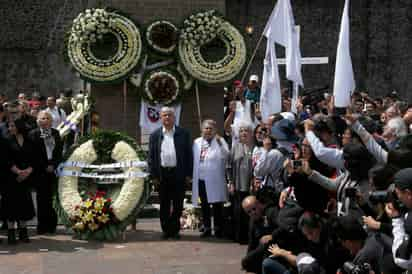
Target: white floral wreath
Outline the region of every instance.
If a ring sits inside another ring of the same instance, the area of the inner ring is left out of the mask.
[[[180,39],[178,48],[181,61],[188,73],[196,79],[211,84],[222,83],[230,80],[240,72],[246,61],[246,46],[242,35],[237,29],[228,22],[224,21],[218,30],[217,37],[222,40],[226,48],[226,55],[220,60],[216,62],[207,62],[203,57],[200,50],[201,48],[201,44],[196,46],[186,39]]]
[[[151,38],[152,30],[156,27],[160,25],[166,25],[170,27],[173,31],[177,33],[178,31],[177,27],[172,23],[168,21],[162,20],[160,21],[156,21],[149,25],[146,31],[146,39],[150,47],[151,47],[155,50],[161,53],[168,54],[172,53],[175,49],[177,47],[177,43],[175,43],[169,47],[167,48],[163,48],[156,44]]]
[[[132,213],[144,192],[144,178],[138,177],[132,177],[125,180],[118,196],[114,200],[112,204],[113,213],[118,221],[123,221]],[[76,207],[83,202],[78,189],[78,177],[72,176],[62,176],[59,178],[58,193],[60,202],[63,209],[69,217],[75,216]],[[91,164],[97,159],[97,155],[93,145],[93,141],[89,140],[75,149],[67,161],[70,162],[79,162],[87,164]],[[130,145],[123,141],[118,141],[114,147],[111,154],[112,158],[117,162],[119,162],[139,160],[136,152]],[[122,169],[126,173],[138,172],[141,170],[137,167],[127,167]],[[71,171],[78,172],[82,169],[78,167],[64,167],[62,173],[65,171]]]
[[[114,81],[124,77],[137,65],[142,51],[142,45],[141,36],[139,30],[134,23],[127,18],[118,14],[112,12],[108,15],[110,19],[107,33],[113,34],[116,38],[118,43],[117,52],[111,57],[107,59],[100,59],[94,56],[91,49],[92,41],[81,41],[73,31],[71,34],[68,43],[68,55],[71,62],[75,69],[84,77],[97,82],[101,82]]]

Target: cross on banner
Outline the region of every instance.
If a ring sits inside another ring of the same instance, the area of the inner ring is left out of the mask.
[[[301,59],[301,64],[304,65],[311,65],[328,64],[329,58],[327,57],[306,57]],[[298,96],[299,89],[299,85],[293,83],[293,92],[291,105],[292,109],[291,108],[292,112],[297,113],[296,106],[296,104]],[[277,58],[277,61],[278,65],[285,65],[286,63],[286,59],[284,58]],[[300,44],[300,26],[294,26],[296,33],[297,31],[298,40],[298,44]]]

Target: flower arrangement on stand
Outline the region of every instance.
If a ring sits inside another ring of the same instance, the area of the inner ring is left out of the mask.
[[[79,140],[79,144],[70,151],[66,160],[59,168],[59,178],[57,196],[55,196],[54,206],[63,223],[74,230],[77,236],[82,239],[111,240],[115,239],[126,229],[127,225],[135,221],[139,211],[144,205],[150,194],[149,181],[145,178],[146,174],[141,171],[141,167],[147,166],[145,162],[141,161],[145,155],[140,148],[136,151],[137,147],[133,139],[118,132],[104,131],[98,131],[93,134]],[[94,172],[90,173],[93,169],[98,171],[107,168],[116,169],[116,173],[108,175],[102,179]],[[110,181],[113,176],[124,181],[119,183]],[[86,179],[93,175],[98,179]],[[89,193],[88,197],[84,193]],[[101,188],[105,189],[103,193]]]
[[[115,217],[113,213],[112,202],[111,198],[106,198],[104,197],[106,193],[101,191],[97,191],[96,194],[90,194],[90,197],[75,207],[75,214],[72,218],[73,225],[72,228],[76,233],[91,233],[97,231],[103,227],[110,222],[116,222]]]
[[[91,9],[79,14],[74,21],[67,42],[67,54],[72,65],[79,73],[84,78],[92,82],[113,82],[121,80],[129,75],[137,65],[141,56],[142,48],[141,34],[136,25],[129,19],[115,12],[109,12],[102,9]]]

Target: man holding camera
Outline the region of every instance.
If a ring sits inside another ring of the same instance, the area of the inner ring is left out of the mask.
[[[412,242],[410,238],[412,231],[412,216],[410,212],[412,208],[412,168],[407,168],[399,171],[395,174],[394,179],[395,191],[398,198],[406,208],[407,213],[402,214],[399,209],[394,206],[392,202],[386,205],[386,214],[392,218],[393,230],[393,236],[394,238],[392,246],[392,251],[395,263],[403,269],[412,270]]]

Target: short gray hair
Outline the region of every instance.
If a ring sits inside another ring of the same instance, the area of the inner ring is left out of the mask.
[[[244,128],[252,132],[253,131],[253,127],[252,123],[251,123],[247,121],[239,121],[236,125],[237,130],[238,128],[239,133],[241,129]]]
[[[214,120],[210,119],[205,119],[202,123],[202,129],[203,129],[208,126],[210,126],[214,128],[216,128],[216,122]]]
[[[175,109],[172,107],[168,106],[164,106],[162,107],[160,112],[163,113],[171,113],[175,114]]]

